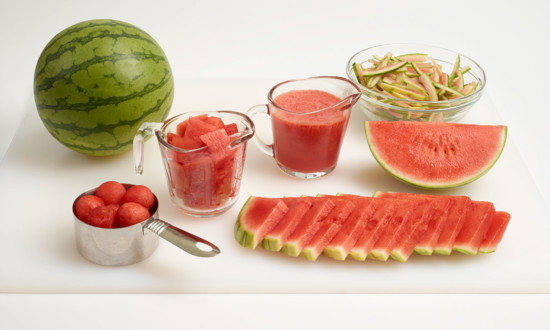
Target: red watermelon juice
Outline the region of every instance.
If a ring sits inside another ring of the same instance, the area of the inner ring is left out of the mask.
[[[292,90],[279,95],[275,99],[271,111],[271,119],[273,131],[274,151],[274,156],[282,169],[286,171],[297,172],[308,174],[315,173],[327,174],[336,166],[340,149],[347,125],[350,113],[349,109],[342,109],[341,104],[342,99],[325,91],[317,90]]]

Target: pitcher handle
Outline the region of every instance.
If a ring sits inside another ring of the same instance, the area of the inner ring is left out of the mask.
[[[253,138],[254,141],[260,150],[271,157],[274,157],[273,146],[273,144],[267,144],[263,141],[261,139],[257,133]],[[265,104],[261,104],[251,107],[246,113],[251,119],[258,114],[265,114],[269,116],[268,106]]]
[[[150,137],[154,133],[155,129],[158,129],[163,124],[159,123],[145,122],[139,128],[136,133],[133,140],[133,152],[134,160],[135,172],[139,175],[143,174],[144,151],[144,141]]]

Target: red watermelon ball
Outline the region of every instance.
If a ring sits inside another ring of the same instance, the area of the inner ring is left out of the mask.
[[[133,225],[141,222],[149,218],[151,215],[147,208],[146,208],[140,204],[133,202],[126,202],[119,207],[116,214],[113,226],[115,228],[125,227]]]
[[[112,228],[114,224],[115,216],[120,205],[113,204],[109,204],[111,205],[106,205],[97,207],[90,211],[86,222],[90,225],[97,227],[104,228]]]
[[[93,195],[84,195],[77,200],[74,206],[74,213],[76,217],[82,221],[86,222],[89,214],[91,210],[95,209],[97,207],[105,205],[104,201],[100,197]]]
[[[155,199],[154,195],[151,190],[147,187],[142,185],[136,185],[127,189],[125,194],[122,199],[122,203],[133,202],[140,204],[147,209],[150,209],[154,204]]]
[[[120,205],[123,197],[126,193],[126,189],[123,184],[116,181],[108,181],[101,184],[96,190],[95,195],[103,199],[106,205],[116,204]]]

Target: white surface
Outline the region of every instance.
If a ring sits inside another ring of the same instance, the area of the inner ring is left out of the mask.
[[[170,203],[157,143],[153,139],[146,143],[143,177],[133,174],[132,153],[99,159],[74,153],[57,143],[44,129],[35,111],[30,111],[25,118],[25,128],[19,131],[0,168],[0,195],[10,196],[9,202],[0,202],[12,231],[0,231],[0,240],[12,249],[0,250],[0,258],[9,270],[0,274],[0,290],[4,292],[54,292],[209,293],[477,293],[550,293],[550,255],[525,252],[550,250],[548,215],[512,140],[508,140],[500,159],[488,173],[476,181],[463,187],[447,190],[445,194],[466,195],[475,200],[489,200],[495,204],[496,209],[511,212],[512,220],[496,253],[474,257],[457,254],[449,256],[413,256],[405,265],[391,261],[341,262],[322,257],[314,263],[261,249],[250,251],[238,245],[233,238],[233,226],[239,210],[249,195],[276,197],[323,194],[350,193],[370,196],[376,190],[426,193],[397,181],[379,167],[368,149],[364,135],[364,114],[360,111],[353,112],[336,169],[328,176],[313,180],[295,179],[281,172],[271,158],[263,154],[252,144],[248,146],[240,196],[235,206],[228,213],[209,219],[198,219],[185,216]],[[77,195],[108,180],[145,184],[157,194],[161,218],[213,242],[223,250],[220,256],[210,259],[192,257],[164,242],[151,258],[133,266],[118,268],[98,267],[82,259],[75,250],[71,206]],[[250,100],[260,103],[275,80],[206,80],[176,80],[176,97],[171,115],[195,109],[228,109],[245,111]],[[479,124],[501,124],[500,118],[486,94],[463,121]],[[207,108],[204,104],[209,95],[209,87],[218,90],[217,98],[209,100]],[[520,196],[509,191],[523,191]],[[246,90],[246,98],[241,95]]]
[[[276,80],[322,74],[344,75],[344,63],[355,51],[374,44],[404,41],[434,44],[461,51],[481,63],[488,76],[487,94],[509,128],[511,141],[497,166],[488,175],[497,173],[506,156],[511,150],[522,159],[507,160],[518,165],[524,162],[544,200],[550,205],[550,178],[548,148],[544,142],[548,105],[539,99],[545,96],[550,68],[539,56],[549,53],[548,41],[550,4],[547,0],[510,2],[466,0],[444,6],[442,1],[393,1],[389,2],[341,1],[154,1],[96,1],[92,2],[54,0],[46,2],[24,1],[0,1],[1,80],[0,155],[7,149],[19,123],[32,106],[32,77],[35,63],[43,47],[55,34],[71,24],[87,19],[109,17],[127,21],[143,28],[156,38],[169,56],[176,77],[181,79],[210,78],[264,78]],[[429,307],[434,313],[406,313],[412,324],[431,321],[459,324],[492,324],[496,314],[479,312],[484,305],[499,308],[502,328],[548,328],[550,303],[547,295],[460,295],[456,301],[475,308],[454,307],[468,316],[459,320],[450,316],[448,310],[453,307],[454,295],[360,295],[299,296],[253,295],[263,304],[250,304],[250,296],[186,295],[93,295],[46,295],[2,294],[0,298],[3,308],[1,328],[37,328],[33,324],[65,326],[76,322],[81,314],[72,311],[60,322],[46,313],[72,306],[115,308],[120,301],[137,307],[150,301],[152,312],[160,313],[164,309],[182,313],[197,324],[198,317],[206,317],[204,310],[223,310],[223,316],[234,315],[246,318],[239,308],[245,305],[253,315],[265,315],[266,301],[276,300],[295,322],[299,317],[300,303],[306,304],[308,311],[323,310],[324,304],[346,302],[360,304],[384,317],[372,317],[371,325],[381,328],[393,314],[388,313],[395,301],[404,312],[418,305]],[[33,251],[28,247],[19,252],[2,240],[1,250],[32,258],[41,253],[56,253],[58,261],[31,259],[35,263],[50,267],[64,264],[60,260],[79,259],[73,250],[66,248],[72,239],[70,228],[50,228],[44,233],[33,232],[34,223],[45,219],[25,219],[24,224],[12,224],[16,220],[2,218],[2,232],[12,231],[17,238],[23,229],[30,233],[26,240],[38,240],[44,252]],[[73,164],[95,166],[45,140],[36,140],[58,151],[52,154],[36,147],[37,154],[21,159],[17,173],[24,172],[41,190],[58,181],[45,169],[38,169],[30,161],[39,155],[46,166]],[[161,264],[154,273],[132,272],[133,276],[147,277],[151,281],[166,281],[167,265],[174,260],[167,244],[162,244],[152,260]],[[512,218],[518,225],[509,229],[521,237],[520,242],[529,244],[528,228],[519,226],[524,221],[548,221],[548,216],[538,217],[548,211],[539,209],[536,220]],[[55,201],[49,194],[32,202],[45,213],[67,206],[68,200]],[[123,156],[107,160],[93,161],[119,165],[109,175],[109,179],[132,177],[120,164],[126,162]],[[18,187],[13,191],[1,190],[0,199],[1,204],[11,206],[26,187]],[[40,285],[21,288],[1,281],[2,292],[31,291],[46,285],[53,276],[47,275]],[[504,173],[497,188],[485,187],[503,193],[515,179],[516,173]],[[511,197],[501,209],[522,210],[532,203],[540,206],[537,200],[524,204]],[[240,91],[239,107],[244,108],[264,100],[249,97],[248,91]],[[519,190],[508,191],[510,196],[533,194],[532,181],[526,180]],[[317,326],[338,324],[327,313],[323,313]],[[87,174],[81,184],[86,187],[101,179]],[[36,274],[17,273],[22,277],[18,282],[40,279]],[[2,162],[1,187],[12,172],[3,171],[9,166]],[[134,314],[122,313],[119,323],[135,320]],[[209,107],[211,101],[225,104],[222,99],[211,97],[204,99],[204,106]],[[216,227],[212,223],[197,226],[197,233]],[[186,281],[185,276],[169,274],[168,281]],[[0,272],[5,280],[13,270],[3,266]],[[223,319],[209,318],[208,325],[225,324]],[[252,258],[273,259],[271,255],[259,255],[253,250]],[[74,167],[65,174],[76,177],[80,169]],[[66,275],[80,274],[80,263]],[[174,318],[155,320],[167,326]],[[265,276],[259,268],[256,273],[245,278]],[[526,254],[517,248],[510,248],[512,254]],[[548,262],[542,259],[536,267],[548,267]],[[43,136],[44,131],[37,130],[27,134]],[[188,105],[184,96],[178,96],[180,104]],[[67,291],[74,285],[67,281],[63,285]],[[115,274],[114,278],[124,283],[124,276]],[[61,287],[62,279],[55,279],[54,284]],[[25,318],[27,312],[33,312],[34,318]],[[275,262],[288,263],[288,257]],[[526,303],[533,303],[533,309],[526,308]],[[523,274],[524,279],[538,274]],[[504,241],[498,253],[505,251]],[[483,188],[475,195],[485,195]],[[258,150],[251,144],[249,151]],[[470,258],[459,262],[471,263]]]

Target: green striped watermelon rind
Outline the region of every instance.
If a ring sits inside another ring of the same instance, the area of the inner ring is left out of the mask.
[[[502,126],[502,135],[499,148],[493,155],[492,160],[483,167],[478,169],[478,171],[473,175],[462,178],[457,178],[451,179],[445,182],[425,181],[420,181],[406,175],[397,168],[388,165],[378,152],[376,147],[372,141],[371,133],[369,127],[369,121],[365,121],[364,124],[365,133],[368,145],[376,161],[390,174],[401,181],[415,187],[433,189],[447,189],[462,186],[472,182],[478,179],[488,172],[494,165],[500,157],[506,143],[507,137],[507,126]],[[406,164],[409,160],[403,160]]]
[[[68,148],[86,154],[98,156],[114,155],[130,150],[135,133],[143,121],[160,122],[166,120],[172,104],[174,95],[174,82],[170,65],[164,52],[155,40],[147,33],[131,24],[119,21],[106,19],[104,20],[91,20],[78,23],[60,32],[46,46],[40,56],[35,69],[34,82],[34,98],[40,118],[51,135]]]

